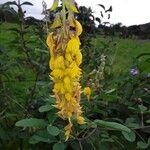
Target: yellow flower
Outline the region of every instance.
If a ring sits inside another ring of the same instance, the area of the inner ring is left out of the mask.
[[[63,84],[62,82],[61,91],[60,90],[61,94],[65,94],[65,88]]]
[[[78,116],[77,119],[78,124],[85,124],[85,120],[82,116]]]
[[[51,74],[54,78],[63,78],[64,74],[64,71],[61,69],[54,69]]]
[[[66,53],[65,56],[66,60],[70,62],[72,62],[72,58],[70,54],[71,53]]]
[[[65,97],[67,100],[67,101],[71,101],[72,97],[70,93],[67,93],[66,92]]]
[[[69,139],[71,131],[72,125],[73,124],[69,122],[69,123],[65,128],[65,134],[66,138],[65,141],[67,141]]]
[[[49,33],[49,34],[47,38],[46,42],[52,52],[54,47],[55,46],[53,38],[53,32]]]
[[[49,62],[49,66],[52,71],[54,68],[54,60],[55,62],[54,57],[51,57],[50,61]]]
[[[74,10],[70,9],[69,12],[70,13],[66,19],[65,18],[65,23],[62,24],[62,18],[64,17],[58,17],[63,14],[61,13],[57,15],[59,16],[55,18],[55,20],[51,28],[53,27],[54,32],[49,33],[46,42],[50,50],[50,57],[49,66],[52,71],[50,74],[50,78],[53,80],[54,84],[53,92],[54,92],[56,100],[56,104],[54,105],[58,110],[57,115],[63,119],[65,120],[68,119],[68,124],[65,128],[65,130],[66,142],[69,138],[71,133],[72,126],[71,117],[74,116],[76,117],[78,124],[84,124],[85,122],[84,118],[82,116],[82,112],[80,104],[80,93],[81,93],[80,89],[81,89],[79,81],[80,77],[82,73],[80,67],[79,67],[82,62],[82,55],[80,49],[80,45],[81,45],[79,37],[83,30],[81,25],[78,21],[74,19],[73,14]],[[87,88],[86,93],[87,96],[90,96],[91,92],[90,93]],[[75,31],[71,30],[69,26],[71,26],[75,27]],[[56,28],[56,27],[59,27],[58,32]],[[64,13],[63,15],[67,15],[63,12]],[[74,5],[74,9],[76,9],[75,7]],[[64,3],[65,1],[61,2]]]
[[[70,39],[67,45],[66,52],[66,53],[70,53],[75,54],[76,52],[79,48],[80,44],[78,40],[74,37]]]
[[[57,83],[55,83],[54,86],[53,92],[56,93],[62,92],[60,93],[64,94],[65,93],[65,89],[64,88],[63,83],[59,82]]]
[[[79,36],[82,32],[83,30],[81,25],[79,21],[75,20],[76,28],[76,35]]]
[[[73,78],[71,79],[75,81],[75,79],[80,77],[81,73],[81,69],[79,68],[75,62],[74,60],[69,66],[70,67],[65,70],[65,75],[71,77],[69,78]]]
[[[78,66],[82,63],[82,55],[79,49],[76,53],[75,60]]]
[[[76,65],[75,65],[71,68],[70,72],[71,70],[70,74],[72,78],[80,77],[81,73],[81,69]]]
[[[84,95],[87,96],[88,100],[90,99],[91,91],[90,87],[85,87],[83,91]]]
[[[62,83],[56,83],[55,82],[53,91],[56,93],[59,93],[57,92],[61,91]]]
[[[55,68],[59,69],[57,68],[64,69],[65,69],[64,57],[62,56],[58,56],[54,61],[54,68],[57,69]]]
[[[67,92],[71,92],[72,88],[71,90],[71,84],[70,79],[67,75],[64,79],[64,87]]]
[[[62,99],[58,105],[58,107],[59,109],[64,108],[65,104],[65,99]]]
[[[72,116],[72,112],[68,111],[67,110],[67,115],[66,113],[67,118],[71,118]]]

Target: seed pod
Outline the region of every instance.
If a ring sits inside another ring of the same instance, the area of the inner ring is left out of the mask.
[[[51,8],[50,7],[50,11],[52,11],[56,10],[58,6],[59,0],[54,0]]]
[[[61,27],[62,23],[60,17],[60,15],[57,15],[54,20],[53,24],[51,25],[51,29],[52,29],[56,28]]]
[[[65,3],[66,8],[69,10],[73,11],[74,13],[78,13],[78,11],[73,1],[74,0],[66,0]]]
[[[75,20],[72,12],[70,10],[68,14],[68,20],[70,28],[71,27],[75,27]]]

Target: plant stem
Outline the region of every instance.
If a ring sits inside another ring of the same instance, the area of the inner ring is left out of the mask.
[[[23,112],[27,112],[28,114],[28,110],[25,108],[16,100],[7,95],[6,96],[7,98],[11,100],[21,108],[25,111]]]
[[[134,131],[139,137],[142,141],[146,143],[146,142],[142,136],[135,130]]]
[[[78,140],[80,146],[80,150],[83,150],[82,145],[80,140]]]
[[[141,125],[142,129],[144,125],[143,118],[143,112],[141,112]]]
[[[65,26],[66,16],[65,1],[66,0],[62,0],[62,9],[63,21],[63,26]]]

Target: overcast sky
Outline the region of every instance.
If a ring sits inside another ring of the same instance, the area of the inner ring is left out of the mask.
[[[95,16],[100,16],[100,10],[103,10],[96,4],[101,4],[105,5],[106,9],[107,7],[108,9],[111,4],[113,8],[113,12],[111,13],[111,17],[109,21],[109,22],[114,24],[115,23],[121,22],[123,25],[127,25],[127,26],[135,24],[141,24],[150,22],[150,0],[76,0],[79,6],[84,6],[88,7],[90,6],[94,12]],[[42,9],[42,1],[44,0],[21,0],[22,2],[25,1],[33,2],[34,6],[31,6],[25,7],[26,12],[27,10],[27,15],[29,16],[31,15],[37,18],[41,19],[44,17],[41,15]],[[47,4],[48,8],[50,8],[52,4],[53,0],[45,0],[45,1]],[[3,3],[8,1],[9,0],[0,0],[0,3]],[[105,16],[105,19],[102,21],[108,21]],[[14,1],[15,0],[11,0],[9,1]]]

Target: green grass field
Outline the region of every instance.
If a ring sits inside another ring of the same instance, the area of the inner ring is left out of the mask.
[[[104,38],[99,36],[98,35],[94,42],[93,46],[94,44],[93,50],[96,48],[98,50],[103,48],[105,46],[101,43],[107,43],[111,40],[112,41],[111,44],[117,43],[116,44],[115,46],[111,46],[109,47],[109,51],[111,51],[111,57],[113,65],[113,70],[115,73],[124,72],[124,68],[127,69],[129,69],[132,65],[134,60],[139,54],[144,53],[148,53],[150,50],[150,41],[147,41],[135,39],[123,39],[116,37],[113,38],[113,40],[109,37]],[[25,57],[20,53],[18,54],[13,46],[13,43],[10,44],[10,43],[16,36],[16,34],[8,29],[13,28],[17,26],[14,24],[8,23],[4,23],[0,25],[1,32],[0,33],[0,46],[7,50],[9,58],[10,56],[12,61],[13,60],[19,57]],[[34,43],[33,44],[34,46]],[[109,55],[109,52],[108,53]]]
[[[135,39],[123,39],[116,37],[113,38],[113,41],[110,37],[104,38],[99,38],[99,37],[96,39],[95,46],[97,49],[101,49],[102,47],[102,43],[106,42],[106,43],[111,40],[112,40],[112,43],[116,43],[116,45],[114,46],[110,46],[109,48],[111,52],[112,57],[111,57],[113,65],[113,71],[115,74],[120,73],[125,71],[123,70],[127,70],[131,68],[129,67],[133,67],[132,66],[136,57],[142,53],[146,53],[150,52],[150,41],[147,41]],[[109,52],[108,53],[109,55]]]

